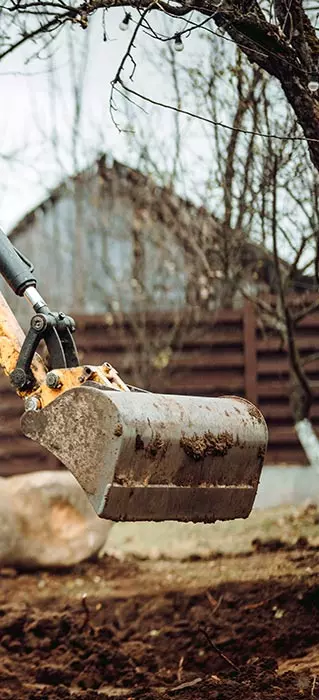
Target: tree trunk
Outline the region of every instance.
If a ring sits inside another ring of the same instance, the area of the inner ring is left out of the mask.
[[[319,441],[309,416],[311,405],[313,399],[308,387],[305,387],[300,381],[300,379],[292,374],[292,386],[290,396],[290,403],[292,414],[294,418],[294,424],[297,435],[301,445],[311,466],[319,473]]]
[[[298,438],[303,449],[306,455],[310,465],[313,468],[319,473],[319,440],[311,422],[308,418],[303,418],[305,419],[295,422],[295,428]]]
[[[278,76],[285,94],[289,103],[292,107],[295,113],[297,120],[302,128],[305,136],[308,140],[308,145],[311,159],[316,169],[319,171],[319,98],[310,94],[308,88],[302,85],[297,75],[292,74],[291,68],[282,67],[283,76]]]

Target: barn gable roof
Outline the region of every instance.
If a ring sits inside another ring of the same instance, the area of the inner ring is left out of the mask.
[[[19,235],[33,223],[39,211],[43,211],[52,206],[66,195],[73,193],[77,184],[82,185],[95,179],[99,180],[102,188],[104,187],[115,196],[128,196],[134,203],[137,209],[148,211],[153,220],[162,221],[167,224],[171,223],[173,219],[178,219],[180,224],[189,225],[193,221],[198,220],[199,215],[214,228],[220,226],[218,220],[203,207],[197,207],[189,201],[178,196],[170,187],[160,186],[150,177],[135,169],[129,167],[115,160],[111,167],[106,164],[106,155],[102,155],[93,165],[81,172],[65,180],[50,192],[45,199],[26,214],[13,228],[9,233],[10,237]]]
[[[231,229],[226,232],[223,224],[203,206],[198,207],[190,201],[179,196],[171,187],[159,185],[149,176],[114,159],[112,166],[108,165],[107,155],[103,154],[91,166],[77,174],[68,178],[55,188],[50,193],[42,202],[27,213],[9,233],[10,238],[15,239],[24,233],[35,221],[40,212],[44,212],[67,195],[73,195],[77,186],[84,187],[86,183],[97,182],[102,197],[105,191],[114,198],[122,197],[130,199],[134,206],[135,218],[147,223],[160,222],[173,232],[185,250],[192,254],[192,242],[195,236],[201,246],[205,245],[213,251],[213,256],[218,259],[220,244],[224,236],[228,234],[230,242],[237,257],[237,267],[242,267],[254,275],[255,281],[263,283],[273,289],[274,271],[273,255],[266,248],[245,238],[244,232]]]

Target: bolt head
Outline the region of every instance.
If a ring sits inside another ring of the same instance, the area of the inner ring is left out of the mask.
[[[44,330],[47,324],[44,316],[40,314],[36,314],[31,320],[31,325],[34,330],[39,331]]]
[[[58,374],[52,371],[51,371],[47,373],[46,378],[46,383],[48,387],[52,389],[57,388],[61,386],[61,382],[60,378]]]
[[[41,403],[40,399],[36,396],[32,396],[25,399],[24,404],[25,411],[35,411],[40,409],[41,407]]]
[[[18,389],[22,389],[26,383],[27,379],[27,377],[25,371],[21,368],[16,368],[11,372],[10,376],[10,380],[13,386]]]

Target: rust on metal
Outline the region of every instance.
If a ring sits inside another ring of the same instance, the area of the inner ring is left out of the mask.
[[[188,456],[197,461],[203,459],[208,455],[217,456],[225,456],[230,448],[234,446],[234,440],[232,435],[228,431],[223,432],[216,436],[208,430],[202,435],[195,434],[190,437],[183,435],[180,441],[180,446]]]
[[[70,389],[85,385],[85,382],[89,380],[110,389],[118,391],[129,391],[128,387],[119,376],[116,370],[107,362],[100,366],[83,366],[59,369],[55,370],[59,376],[60,382],[58,387],[54,388],[48,387],[45,380],[46,374],[43,366],[43,376],[39,377],[39,381],[40,385],[34,390],[23,392],[19,392],[21,395],[30,397],[35,396],[39,401],[41,409],[43,408]]]
[[[249,415],[253,418],[259,423],[263,422],[263,417],[261,413],[257,407],[252,404],[248,407],[248,411]]]

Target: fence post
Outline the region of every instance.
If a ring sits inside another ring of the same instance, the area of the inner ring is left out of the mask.
[[[255,310],[253,304],[249,301],[245,301],[243,312],[243,329],[244,351],[244,368],[245,390],[245,397],[253,403],[258,404],[257,369],[257,359],[256,336],[256,323]]]

